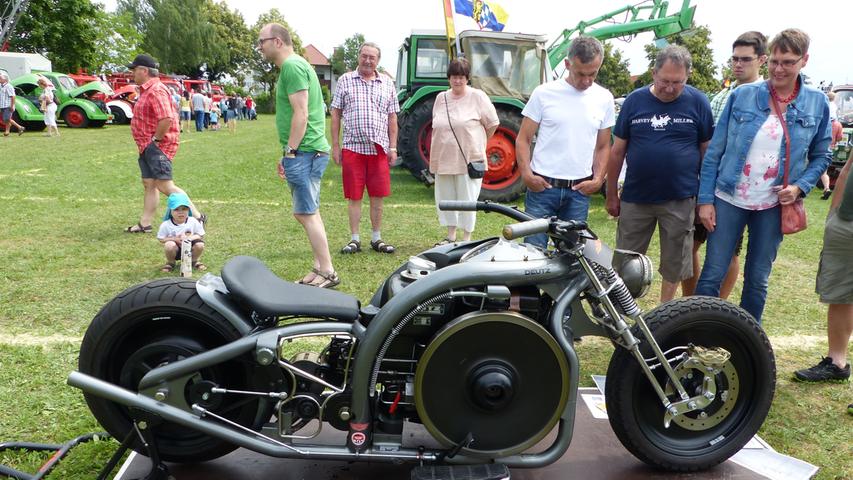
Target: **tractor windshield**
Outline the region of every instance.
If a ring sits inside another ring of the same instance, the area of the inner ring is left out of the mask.
[[[846,126],[852,126],[849,124],[853,124],[853,90],[841,90],[836,92],[835,102],[838,107],[838,119]]]
[[[526,102],[532,92],[542,81],[544,73],[544,50],[534,42],[523,40],[470,37],[464,39],[463,50],[471,65],[471,86],[481,89],[491,96],[515,97]]]

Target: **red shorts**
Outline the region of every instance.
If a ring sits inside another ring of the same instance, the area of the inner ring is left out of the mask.
[[[369,197],[386,197],[390,195],[390,170],[386,153],[381,146],[376,145],[377,154],[371,155],[360,154],[346,149],[342,150],[342,174],[344,197],[351,200],[361,200],[366,186]]]

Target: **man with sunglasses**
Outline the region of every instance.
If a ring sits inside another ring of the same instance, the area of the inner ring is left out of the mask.
[[[674,298],[679,282],[692,276],[692,235],[695,213],[695,204],[699,183],[698,174],[702,158],[713,134],[713,119],[708,100],[702,92],[686,84],[692,65],[691,55],[684,46],[668,45],[657,54],[653,71],[653,84],[636,89],[625,100],[615,125],[607,178],[607,212],[618,218],[616,247],[645,253],[656,228],[659,228],[660,245],[661,303]],[[617,182],[624,161],[628,164],[621,199],[618,194]]]
[[[279,177],[288,183],[291,193],[294,216],[305,230],[313,252],[313,268],[297,283],[324,288],[333,288],[341,282],[333,267],[324,224],[319,212],[320,182],[329,160],[330,147],[325,136],[325,113],[319,80],[312,66],[303,58],[295,53],[291,34],[284,26],[271,22],[260,29],[257,48],[264,58],[279,67],[281,71],[276,86],[276,125],[284,155],[277,165]]]
[[[730,61],[732,71],[735,81],[714,96],[710,102],[715,125],[720,116],[732,91],[739,86],[763,81],[760,75],[760,70],[767,60],[767,37],[760,32],[751,31],[741,34],[733,43],[733,49]],[[694,230],[693,259],[693,276],[689,279],[682,281],[682,293],[686,296],[692,295],[698,281],[701,267],[698,251],[702,244],[707,241],[708,232],[697,216]],[[738,242],[727,272],[720,289],[720,298],[727,299],[734,287],[739,274],[740,256],[743,240],[742,235]]]

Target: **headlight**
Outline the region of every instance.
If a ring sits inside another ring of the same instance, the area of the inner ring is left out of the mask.
[[[651,260],[645,255],[630,250],[614,250],[613,267],[623,280],[630,293],[635,299],[640,298],[646,295],[652,282],[653,276],[653,266]]]

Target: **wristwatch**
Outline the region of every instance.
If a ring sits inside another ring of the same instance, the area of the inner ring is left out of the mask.
[[[393,152],[397,152],[397,148],[395,147],[389,147],[389,151]]]
[[[285,152],[285,156],[288,157],[295,157],[295,156],[297,152],[296,148],[291,147],[289,144],[286,147]]]
[[[152,140],[155,143],[160,143],[161,141],[161,139],[159,139],[154,136],[153,135]]]

